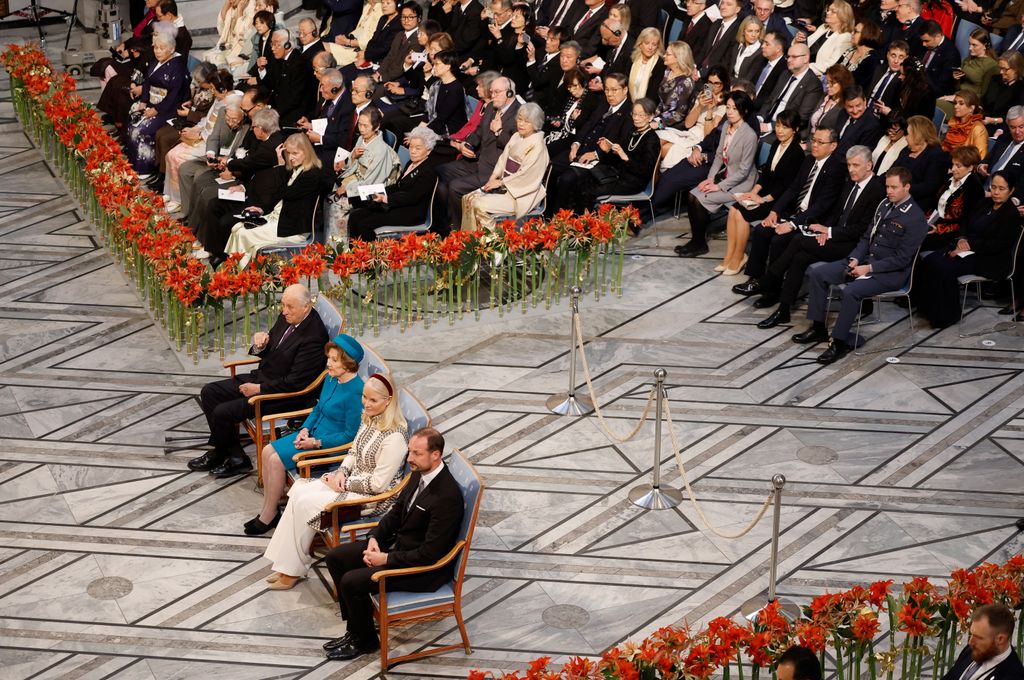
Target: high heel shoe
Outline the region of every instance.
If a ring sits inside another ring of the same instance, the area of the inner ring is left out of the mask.
[[[275,590],[287,590],[292,588],[303,578],[280,573],[278,579],[273,582],[268,584],[268,589]]]
[[[718,272],[723,272],[727,270],[727,266],[723,263],[714,267],[713,271]]]

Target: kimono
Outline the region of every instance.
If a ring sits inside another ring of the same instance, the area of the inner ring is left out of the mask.
[[[535,208],[545,196],[544,176],[549,164],[549,158],[543,132],[536,132],[525,138],[518,134],[512,136],[498,160],[491,178],[502,180],[504,193],[483,193],[480,189],[463,196],[463,231],[473,231],[478,228],[493,229],[497,215],[513,215],[518,218]]]
[[[133,114],[126,149],[126,156],[138,174],[148,174],[156,171],[157,163],[155,148],[155,138],[157,130],[176,115],[176,110],[188,95],[190,78],[183,58],[176,53],[164,63],[155,63],[150,66],[145,77],[141,96],[133,107],[133,112],[137,110],[141,116],[136,120]],[[145,107],[153,107],[157,112],[154,117],[148,118],[141,114]]]

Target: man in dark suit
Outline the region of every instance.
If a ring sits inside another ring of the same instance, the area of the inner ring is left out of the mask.
[[[349,137],[349,127],[353,117],[354,105],[349,90],[345,88],[343,75],[336,69],[326,69],[320,76],[320,95],[324,100],[313,115],[313,120],[326,120],[326,128],[322,134],[313,130],[311,121],[305,118],[298,120],[298,126],[306,130],[307,135],[314,147],[323,167],[332,168],[337,150]]]
[[[831,214],[819,223],[808,224],[805,231],[791,239],[783,253],[772,259],[765,275],[758,280],[762,297],[754,303],[759,308],[766,308],[778,301],[778,310],[757,324],[759,328],[768,329],[790,322],[791,307],[795,302],[808,267],[815,262],[828,262],[847,257],[857,243],[870,223],[876,208],[885,195],[884,182],[872,173],[872,148],[865,146],[855,146],[845,153],[849,177]]]
[[[714,23],[706,13],[707,0],[686,0],[686,14],[688,18],[679,37],[691,47],[695,64],[701,65],[712,35],[712,28]]]
[[[416,2],[407,2],[402,4],[398,14],[402,30],[393,38],[390,50],[379,62],[379,67],[373,75],[373,79],[378,83],[375,99],[381,97],[386,96],[387,92],[382,83],[395,81],[404,74],[405,68],[404,64],[406,56],[411,52],[419,49],[417,33],[422,14],[422,10]]]
[[[898,40],[889,45],[886,54],[885,68],[878,68],[868,87],[868,105],[873,108],[876,103],[880,102],[890,108],[898,108],[901,83],[902,64],[909,55],[909,46],[903,40]]]
[[[1000,46],[1000,55],[1004,54],[1009,51],[1024,52],[1024,11],[1021,11],[1011,27],[1007,28],[1003,41]]]
[[[530,83],[530,100],[538,103],[547,112],[553,110],[549,108],[558,85],[561,81],[563,71],[560,65],[560,55],[564,31],[559,27],[554,27],[548,30],[543,54],[538,55],[532,41],[527,43],[527,73]],[[574,68],[576,59],[574,55],[572,62]]]
[[[763,23],[766,32],[775,32],[784,42],[783,49],[789,46],[790,39],[790,34],[788,30],[788,26],[783,18],[775,12],[775,3],[771,0],[756,0],[752,3],[754,15]]]
[[[315,99],[315,85],[310,66],[294,47],[288,29],[277,29],[272,33],[271,48],[275,58],[268,64],[266,77],[260,76],[262,80],[274,93],[272,100],[274,108],[279,114],[281,127],[293,127],[300,117],[306,114],[306,106]]]
[[[621,74],[610,74],[604,82],[605,101],[598,105],[580,128],[576,140],[568,150],[551,159],[552,177],[558,179],[549,185],[548,212],[551,216],[560,208],[572,205],[579,182],[589,174],[589,169],[572,165],[573,163],[590,164],[597,161],[598,140],[605,137],[613,143],[626,144],[632,130],[631,115],[626,76]]]
[[[837,153],[844,155],[852,146],[863,145],[873,149],[883,133],[880,122],[873,112],[868,110],[863,90],[858,85],[852,85],[844,93],[844,111],[840,113],[837,119],[836,126],[839,136]]]
[[[1014,616],[1011,610],[1003,604],[987,604],[979,607],[972,612],[968,644],[960,654],[950,670],[943,676],[942,680],[1021,680],[1024,676],[1024,667],[1017,653],[1011,645],[1015,623]]]
[[[765,105],[776,88],[779,80],[784,75],[788,76],[786,53],[786,47],[787,43],[782,33],[768,31],[762,40],[761,53],[765,60],[761,72],[755,75],[750,81],[754,83],[755,97],[755,110],[760,111]],[[788,30],[783,33],[788,37]]]
[[[747,282],[735,285],[732,289],[734,293],[746,296],[762,293],[762,289],[757,280],[764,275],[769,261],[783,252],[797,229],[823,221],[832,209],[842,187],[846,174],[841,155],[834,153],[837,146],[837,135],[834,129],[820,127],[815,131],[810,144],[811,152],[805,159],[792,185],[777,199],[767,217],[751,231],[751,251],[745,270],[749,278]]]
[[[870,13],[870,18],[882,28],[882,36],[879,42],[880,46],[884,48],[894,40],[898,39],[901,28],[901,25],[897,17],[896,7],[898,0],[880,0],[877,8]]]
[[[470,0],[466,2],[458,2],[454,0],[438,0],[431,5],[428,13],[428,17],[440,23],[442,27],[453,39],[453,48],[461,60],[465,60],[476,51],[480,42],[484,36],[485,26],[482,18],[483,6],[476,0]]]
[[[946,39],[939,24],[931,19],[923,23],[921,35],[922,43],[926,50],[922,59],[928,77],[933,89],[938,96],[953,94],[957,87],[952,70],[960,68],[961,58],[952,40]]]
[[[990,174],[998,170],[1002,170],[1010,175],[1015,183],[1019,183],[1024,174],[1024,106],[1013,106],[1008,111],[1006,117],[1006,124],[1010,131],[1009,135],[1002,134],[986,158],[990,161],[982,164],[978,167],[978,173],[984,177],[986,190],[991,181]]]
[[[820,79],[810,68],[810,55],[808,47],[803,43],[794,43],[788,48],[787,63],[790,73],[790,78],[781,77],[770,97],[764,101],[759,113],[762,119],[761,132],[765,134],[772,132],[772,124],[780,111],[791,109],[798,113],[801,121],[808,121],[823,97]],[[803,137],[809,136],[808,128],[805,127]]]
[[[819,363],[830,364],[842,358],[858,345],[859,339],[850,335],[851,328],[860,311],[861,300],[882,293],[897,290],[906,284],[913,262],[929,228],[925,215],[910,195],[911,172],[903,167],[895,167],[887,171],[885,179],[887,199],[880,203],[873,216],[872,223],[847,259],[823,264],[811,269],[808,282],[809,296],[807,318],[813,323],[809,329],[793,336],[792,340],[800,345],[828,340],[829,334],[825,324],[829,289],[834,285],[846,283],[842,290],[840,311],[832,330],[830,346],[816,359]]]
[[[581,16],[573,23],[568,26],[573,39],[581,46],[581,58],[588,58],[596,53],[601,41],[600,28],[608,15],[608,9],[603,0],[585,0],[585,8]]]
[[[205,454],[189,461],[188,468],[194,471],[207,471],[218,477],[227,477],[248,472],[253,468],[241,445],[238,432],[239,424],[254,415],[254,407],[248,403],[250,398],[261,393],[293,392],[305,388],[323,371],[326,361],[323,348],[328,339],[327,331],[317,312],[313,309],[310,291],[299,283],[285,288],[281,298],[281,313],[269,333],[261,331],[254,334],[250,353],[261,359],[257,370],[207,384],[201,390],[200,401],[210,429],[209,445],[213,448]],[[315,393],[304,397],[275,401],[264,406],[264,413],[277,413],[305,407],[317,398]]]
[[[556,115],[562,111],[569,95],[568,90],[564,85],[564,78],[568,73],[577,69],[579,64],[580,46],[574,41],[569,40],[560,44],[557,60],[552,60],[546,70],[546,74],[543,79],[538,81],[542,88],[534,91],[534,99],[544,110],[549,115]],[[553,28],[549,31],[548,36],[555,34],[561,29]]]
[[[512,81],[503,76],[494,80],[491,86],[491,101],[485,109],[479,125],[463,142],[452,142],[463,158],[441,166],[438,171],[440,181],[435,202],[435,216],[439,217],[437,224],[441,227],[462,228],[462,196],[484,185],[489,178],[505,146],[516,131],[515,121],[519,106]]]
[[[917,58],[922,58],[925,49],[921,39],[921,32],[925,20],[920,16],[921,8],[921,0],[898,0],[895,13],[900,26],[895,38],[906,42],[910,48],[910,55]]]
[[[546,31],[550,28],[556,26],[562,27],[566,32],[565,39],[571,39],[574,26],[587,10],[584,0],[551,0],[541,4],[538,11],[537,21],[538,27],[535,32],[541,37],[546,37]]]
[[[323,644],[329,660],[348,660],[379,649],[379,639],[374,627],[371,594],[379,592],[379,586],[371,577],[379,571],[432,565],[448,553],[457,541],[464,513],[464,500],[460,487],[443,461],[444,438],[437,430],[427,427],[413,434],[408,444],[408,463],[412,476],[395,503],[368,535],[367,540],[343,544],[328,553],[325,560],[338,594],[342,618],[347,622],[347,634]],[[413,592],[432,592],[453,580],[454,561],[444,568],[401,577],[389,578],[385,581],[387,590]]]
[[[596,88],[598,83],[602,83],[604,77],[611,73],[628,73],[632,65],[632,54],[635,43],[635,38],[627,32],[617,20],[609,17],[602,24],[600,28],[602,46],[598,50],[597,54],[583,61],[581,65],[584,71],[595,78],[591,82]],[[593,63],[599,56],[605,62],[600,71],[594,68]]]
[[[718,7],[722,17],[712,25],[709,42],[701,60],[698,64],[702,75],[706,77],[708,68],[713,64],[725,64],[731,73],[739,46],[736,37],[740,22],[738,0],[720,0]]]
[[[323,16],[319,32],[321,36],[328,41],[333,42],[335,37],[348,35],[356,28],[363,11],[363,3],[358,0],[323,0],[324,9]]]

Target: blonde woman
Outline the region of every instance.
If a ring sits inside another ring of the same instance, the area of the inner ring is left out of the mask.
[[[826,9],[823,24],[805,39],[811,55],[811,68],[819,77],[831,66],[837,63],[852,46],[852,33],[855,26],[854,12],[850,4],[843,0],[835,0]],[[799,41],[801,33],[796,38]]]
[[[535,208],[545,196],[544,174],[550,162],[543,134],[544,112],[537,103],[527,103],[519,109],[516,119],[517,134],[513,135],[505,147],[495,166],[495,170],[482,188],[463,196],[463,231],[473,231],[478,228],[493,229],[496,215],[513,214],[518,218]]]
[[[756,82],[758,77],[766,62],[761,52],[761,44],[765,31],[764,24],[755,15],[749,15],[742,20],[736,34],[736,40],[739,46],[732,70],[732,77]]]
[[[365,498],[383,493],[396,486],[401,479],[408,441],[407,423],[399,408],[397,389],[388,377],[373,373],[365,382],[362,394],[363,411],[360,425],[349,453],[338,470],[315,479],[300,481],[291,487],[288,502],[264,556],[272,562],[273,573],[267,580],[273,590],[289,590],[306,575],[313,561],[309,548],[320,526],[321,514],[329,503]],[[398,496],[383,502],[362,506],[346,520],[350,521],[362,517],[380,516],[387,512]]]
[[[665,75],[659,87],[656,112],[653,125],[654,129],[673,128],[681,126],[686,120],[695,84],[694,78],[696,68],[691,49],[685,41],[674,41],[668,47],[663,58],[666,69]]]
[[[364,3],[363,12],[355,28],[350,35],[339,35],[335,37],[333,43],[325,41],[325,45],[335,57],[338,68],[354,63],[359,52],[364,49],[376,30],[379,20],[383,15],[381,0],[368,0]]]
[[[235,224],[225,247],[225,253],[244,253],[240,265],[244,267],[260,247],[299,243],[311,232],[318,197],[330,187],[330,175],[324,171],[311,143],[306,135],[297,133],[289,136],[277,150],[278,156],[276,191],[272,195],[256,197],[263,204],[250,204],[245,211],[263,216],[251,222],[242,222]]]
[[[203,59],[219,66],[225,66],[239,75],[247,69],[248,61],[240,56],[249,50],[255,30],[253,23],[255,8],[254,0],[225,0],[217,18],[218,43],[203,55]]]
[[[658,89],[662,81],[665,70],[665,66],[661,58],[665,51],[660,30],[649,26],[643,30],[638,37],[632,55],[632,64],[628,79],[628,88],[630,99],[634,101],[645,97],[657,102],[658,96]]]

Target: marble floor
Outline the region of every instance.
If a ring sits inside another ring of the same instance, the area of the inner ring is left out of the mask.
[[[244,536],[239,529],[261,503],[251,477],[219,481],[184,468],[206,436],[196,398],[202,384],[222,374],[215,359],[195,362],[173,350],[72,200],[14,119],[5,78],[0,85],[0,673],[4,678],[163,679],[382,677],[376,656],[345,664],[325,662],[319,645],[345,629],[332,604],[323,568],[290,592],[266,590],[265,538]],[[764,332],[752,325],[765,315],[728,290],[735,281],[712,272],[725,243],[714,241],[711,256],[683,262],[671,253],[686,222],[661,222],[660,244],[650,235],[631,243],[622,297],[585,298],[580,307],[595,392],[611,428],[624,435],[640,418],[657,367],[666,368],[669,402],[686,472],[708,521],[727,533],[744,527],[762,506],[773,474],[785,474],[778,592],[796,601],[880,577],[902,580],[919,573],[940,579],[956,568],[1009,557],[1024,546],[1013,522],[1024,515],[1024,338],[988,308],[969,312],[966,339],[917,324],[910,334],[904,310],[885,307],[881,322],[868,327],[870,352],[824,368],[813,362],[816,351],[792,344],[790,326]],[[628,492],[651,478],[654,430],[650,421],[625,445],[606,437],[595,418],[554,417],[544,406],[548,395],[566,389],[569,314],[562,306],[397,332],[366,339],[386,357],[396,376],[426,403],[438,428],[477,465],[487,485],[467,579],[465,608],[474,655],[457,652],[397,667],[386,674],[395,678],[456,678],[473,668],[513,669],[538,656],[598,655],[607,647],[667,625],[731,615],[768,585],[770,523],[766,517],[742,538],[727,541],[710,531],[689,503],[662,512],[643,511],[629,502]],[[449,620],[401,630],[392,646],[409,651],[457,638]],[[666,432],[662,481],[680,488],[681,476]]]

